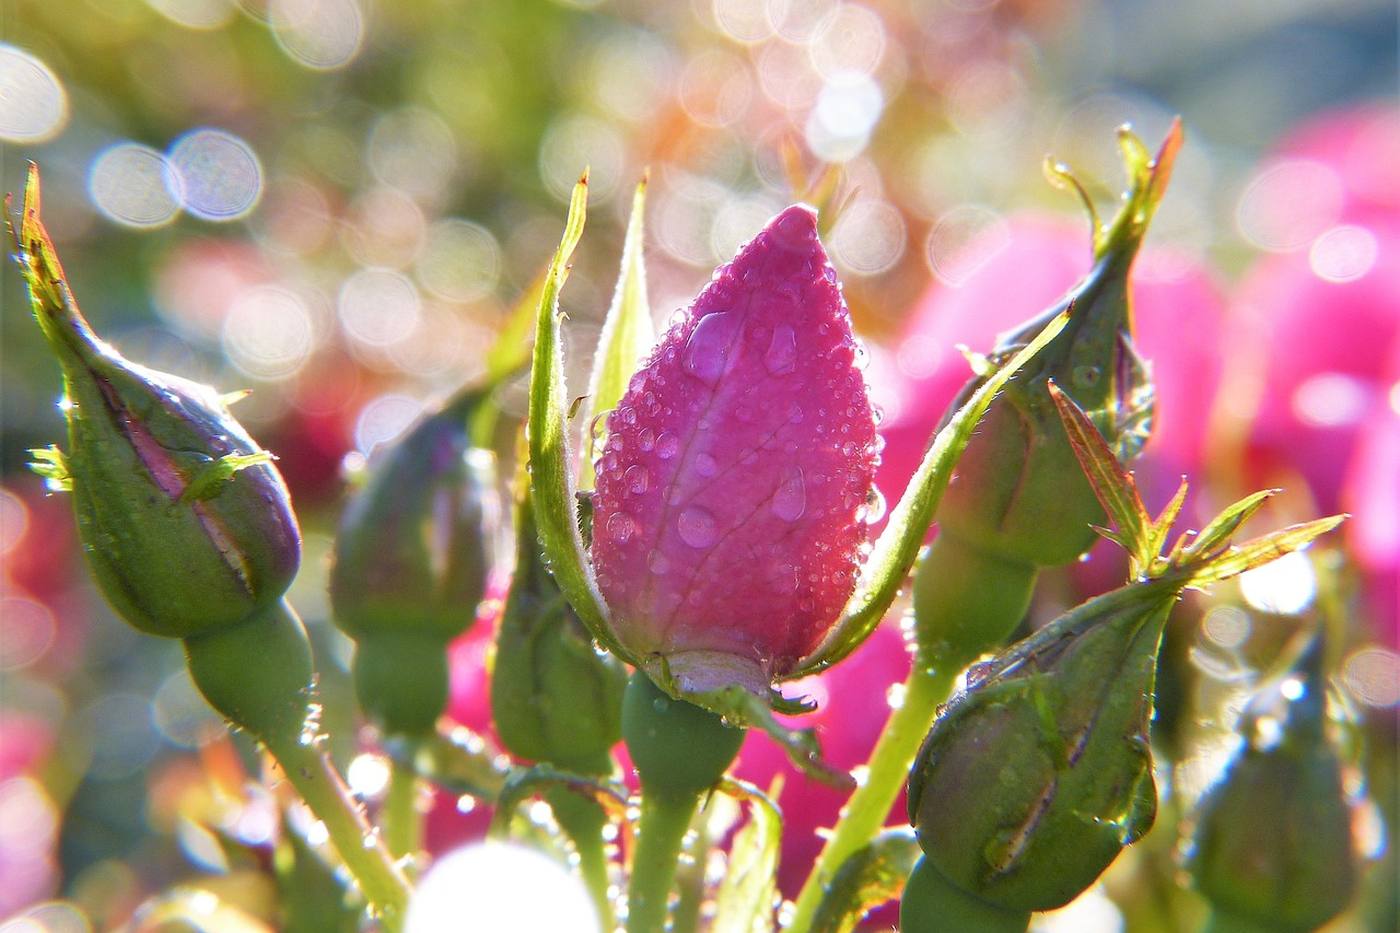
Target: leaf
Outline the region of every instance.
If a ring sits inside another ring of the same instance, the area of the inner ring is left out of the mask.
[[[905,826],[884,830],[868,844],[850,855],[842,864],[825,891],[813,919],[810,933],[851,933],[869,910],[886,902],[899,898],[921,852],[912,828]]]
[[[610,629],[608,610],[583,547],[578,525],[574,475],[566,416],[568,397],[564,379],[562,337],[558,309],[558,295],[567,276],[569,260],[582,235],[586,215],[587,173],[574,188],[562,241],[551,264],[542,288],[536,318],[536,334],[530,383],[527,432],[528,437],[530,480],[541,544],[557,583],[592,637],[617,656],[635,665],[632,655],[620,645]]]
[[[643,243],[644,210],[647,181],[645,176],[636,189],[622,254],[619,276],[613,300],[604,322],[596,352],[589,390],[589,407],[585,417],[586,430],[590,430],[594,419],[614,408],[622,397],[635,370],[655,342],[655,332],[647,299]],[[584,456],[580,465],[582,489],[592,488],[595,479],[592,458]]]
[[[1153,555],[1154,560],[1161,554],[1169,534],[1179,515],[1189,490],[1188,480],[1183,476],[1176,492],[1158,516],[1151,524],[1147,551]]]
[[[503,326],[485,355],[486,382],[494,384],[507,378],[524,367],[531,360],[534,332],[537,325],[538,310],[551,270],[547,268],[536,275],[512,307]]]
[[[1269,498],[1281,491],[1280,489],[1269,489],[1254,493],[1229,506],[1212,519],[1195,538],[1182,548],[1182,559],[1194,559],[1206,555],[1211,555],[1229,539],[1241,525],[1256,513]]]
[[[619,824],[625,822],[628,800],[626,789],[594,777],[576,774],[545,764],[538,764],[531,767],[514,770],[507,779],[498,799],[488,834],[490,838],[502,839],[508,835],[515,810],[526,800],[547,790],[561,788],[594,801],[608,811]]]
[[[870,635],[893,602],[908,575],[955,466],[986,409],[1005,383],[1060,333],[1068,320],[1068,313],[1061,313],[980,387],[937,434],[899,502],[891,512],[889,521],[864,567],[860,583],[844,609],[842,617],[817,649],[803,659],[784,679],[794,679],[822,670],[850,654]]]
[[[1345,513],[1290,526],[1232,547],[1201,565],[1185,565],[1175,575],[1178,580],[1185,578],[1185,586],[1204,586],[1226,579],[1268,563],[1287,554],[1304,548],[1318,537],[1334,529],[1349,517]]]
[[[728,867],[716,897],[716,914],[711,930],[715,933],[768,933],[774,929],[774,907],[776,899],[776,874],[781,844],[782,818],[778,806],[755,786],[725,777],[720,786],[721,791],[749,802],[750,819],[737,834],[731,847]]]
[[[1136,568],[1147,568],[1157,555],[1151,550],[1152,522],[1142,502],[1131,473],[1120,463],[1107,443],[1078,404],[1050,380],[1047,387],[1065,428],[1071,447],[1097,498],[1114,525],[1116,532],[1114,539],[1125,547]]]
[[[29,452],[33,459],[28,465],[30,470],[45,479],[45,488],[51,492],[72,492],[72,479],[66,458],[61,449],[54,444],[46,447],[30,449]]]

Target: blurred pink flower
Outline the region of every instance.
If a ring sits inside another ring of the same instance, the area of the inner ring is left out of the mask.
[[[917,304],[894,350],[898,377],[891,387],[891,416],[882,428],[886,441],[878,482],[892,502],[906,485],[944,411],[972,372],[956,345],[962,344],[979,353],[992,350],[996,336],[1051,306],[1089,270],[1092,261],[1090,239],[1086,224],[1059,217],[1025,212],[986,230],[967,247],[967,254],[980,257],[981,263],[958,287],[935,281]],[[1224,307],[1214,275],[1195,258],[1172,248],[1148,246],[1142,252],[1132,271],[1135,341],[1141,356],[1150,361],[1157,394],[1153,433],[1138,468],[1150,499],[1154,492],[1169,496],[1182,472],[1195,472],[1204,456],[1208,415],[1219,386],[1224,355],[1220,338]]]
[[[816,215],[800,204],[783,210],[713,278],[685,315],[659,342],[608,419],[609,436],[598,469],[591,555],[618,639],[638,657],[665,656],[669,671],[685,688],[704,690],[739,683],[759,693],[817,645],[850,595],[868,528],[862,516],[874,473],[875,426],[849,317],[834,271],[817,237]]]

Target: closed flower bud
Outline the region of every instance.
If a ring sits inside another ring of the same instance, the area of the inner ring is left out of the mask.
[[[704,691],[738,683],[759,694],[817,645],[837,618],[853,589],[859,557],[869,535],[865,519],[876,459],[875,425],[851,324],[834,271],[817,238],[816,217],[808,207],[792,206],[775,217],[709,284],[657,345],[610,416],[593,499],[592,559],[617,639],[656,675],[663,668],[683,689]]]
[[[276,603],[290,584],[300,561],[300,535],[285,485],[268,455],[248,436],[213,389],[130,362],[94,334],[78,308],[40,217],[37,172],[31,172],[19,237],[22,263],[35,315],[64,373],[68,451],[38,451],[38,470],[49,478],[51,487],[71,489],[83,549],[106,596],[121,615],[136,628],[159,636],[188,637],[226,628]]]
[[[446,644],[469,626],[484,592],[496,527],[495,469],[491,453],[472,447],[468,421],[484,397],[484,390],[468,390],[441,409],[426,416],[370,466],[366,485],[348,503],[336,542],[329,590],[336,624],[359,643],[353,672],[362,706],[390,732],[430,729],[447,702]]]
[[[1160,634],[1175,593],[1140,596],[1121,589],[1076,611],[1078,623],[1037,633],[983,667],[970,670],[967,689],[943,710],[919,753],[909,782],[909,813],[928,864],[942,879],[983,903],[1016,913],[1053,909],[1067,903],[1092,884],[1123,848],[1148,830],[1155,814],[1155,797],[1147,735]]]
[[[499,627],[491,684],[492,719],[501,744],[517,758],[548,762],[580,773],[604,773],[610,769],[609,751],[620,739],[622,698],[628,676],[624,665],[613,656],[595,651],[592,640],[569,606],[542,563],[529,498],[517,506],[516,532],[518,536],[517,560]]]
[[[1315,930],[1342,911],[1351,900],[1358,879],[1357,856],[1352,837],[1350,807],[1342,784],[1341,763],[1327,735],[1321,639],[1313,639],[1286,673],[1252,696],[1239,723],[1243,744],[1218,781],[1200,802],[1188,860],[1195,885],[1215,907],[1219,927],[1297,931]]]

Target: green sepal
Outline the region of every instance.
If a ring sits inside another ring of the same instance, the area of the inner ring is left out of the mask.
[[[28,465],[30,470],[45,479],[45,488],[51,492],[72,492],[72,478],[65,455],[57,445],[50,445],[43,448],[34,448],[29,450],[32,460]]]
[[[192,476],[180,497],[179,502],[188,503],[211,499],[217,495],[222,487],[239,471],[254,466],[273,463],[276,458],[268,451],[261,450],[246,454],[229,453],[212,461]]]
[[[587,181],[586,172],[574,189],[562,240],[548,271],[537,308],[535,344],[531,372],[527,426],[531,494],[536,505],[540,539],[549,567],[564,595],[593,638],[618,657],[636,666],[636,659],[621,645],[610,628],[609,613],[579,534],[575,476],[567,416],[569,401],[564,379],[562,338],[557,298],[567,276],[569,261],[582,235],[586,215]]]
[[[878,539],[863,570],[861,580],[838,621],[820,645],[784,679],[796,679],[824,669],[849,655],[872,633],[897,596],[917,558],[925,536],[954,469],[995,396],[1011,378],[1050,344],[1069,322],[1068,314],[1059,314],[1050,321],[972,394],[936,435],[902,497],[891,513],[885,529]]]
[[[553,789],[563,789],[597,803],[619,824],[625,822],[628,805],[628,796],[626,788],[594,776],[579,774],[544,764],[514,769],[507,778],[495,803],[495,807],[487,838],[503,839],[509,836],[516,810],[524,801]]]
[[[895,827],[883,831],[870,842],[849,856],[826,887],[812,922],[811,933],[851,933],[870,910],[886,902],[900,898],[908,878],[922,854],[911,827]]]
[[[781,845],[783,821],[781,811],[769,797],[753,785],[726,777],[719,785],[720,791],[749,804],[749,820],[737,833],[731,846],[729,862],[715,899],[716,907],[712,928],[713,933],[770,933],[774,928],[774,906],[776,898],[776,874]]]
[[[722,715],[665,692],[644,671],[636,671],[629,679],[624,696],[622,715],[622,734],[634,766],[640,778],[644,794],[673,800],[690,800],[717,784],[737,755],[746,731],[738,724],[725,721]]]

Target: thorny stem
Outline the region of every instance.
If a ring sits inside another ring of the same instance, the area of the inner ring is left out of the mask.
[[[381,819],[385,842],[392,855],[397,858],[416,857],[423,845],[423,813],[419,805],[420,783],[412,769],[396,762],[392,762],[388,787]]]
[[[302,800],[325,827],[330,840],[384,929],[393,933],[402,929],[410,892],[409,883],[381,839],[371,828],[360,808],[351,799],[347,787],[323,750],[314,743],[304,744],[295,738],[268,737],[265,741],[268,750],[280,765],[287,778]]]
[[[686,834],[699,801],[699,796],[686,793],[643,793],[640,826],[636,850],[633,856],[629,889],[627,933],[656,933],[665,929],[671,891]]]

